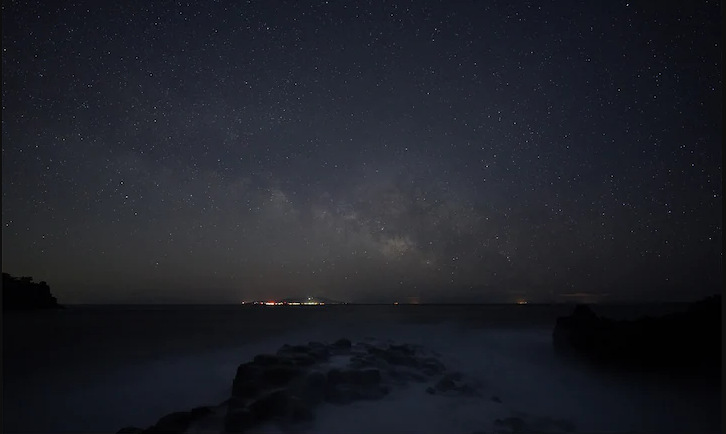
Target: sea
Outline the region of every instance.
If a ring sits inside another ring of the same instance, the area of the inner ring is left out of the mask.
[[[115,432],[126,426],[148,427],[168,413],[224,402],[229,396],[237,366],[262,353],[273,353],[284,344],[304,344],[311,341],[332,342],[343,337],[356,341],[373,340],[415,344],[438,353],[447,367],[476,380],[483,392],[478,396],[430,396],[417,386],[398,388],[379,401],[364,401],[345,406],[320,405],[314,424],[306,433],[455,433],[510,432],[496,422],[508,419],[566,421],[551,425],[551,432],[721,432],[721,384],[697,374],[671,377],[604,370],[575,359],[563,358],[552,349],[552,331],[557,317],[573,311],[569,305],[337,305],[315,306],[172,305],[100,306],[76,305],[55,311],[3,312],[2,416],[3,432]],[[685,305],[663,304],[655,305],[594,305],[595,313],[625,320],[684,309]]]

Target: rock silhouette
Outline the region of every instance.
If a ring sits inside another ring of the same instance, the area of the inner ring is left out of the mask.
[[[45,281],[34,283],[32,277],[23,277],[17,278],[3,272],[2,275],[2,290],[3,310],[49,309],[57,308],[61,308],[56,299],[51,293],[49,287]]]
[[[428,393],[450,396],[469,396],[478,394],[479,385],[457,372],[448,373],[442,362],[421,347],[407,344],[397,345],[390,343],[374,344],[366,342],[354,343],[347,339],[341,339],[331,344],[311,342],[306,345],[284,345],[274,354],[261,354],[238,367],[232,386],[231,398],[216,407],[203,407],[204,411],[176,412],[163,417],[154,425],[146,429],[127,427],[119,431],[127,433],[192,432],[204,426],[206,432],[214,420],[222,420],[221,425],[210,429],[219,432],[244,432],[269,423],[294,430],[308,426],[314,420],[316,407],[320,405],[348,405],[358,401],[377,400],[387,396],[394,386],[402,387],[411,382],[430,382],[435,385]]]
[[[645,317],[634,320],[618,321],[596,315],[588,305],[577,305],[572,315],[558,318],[553,333],[553,343],[556,349],[562,353],[576,354],[605,365],[651,371],[690,371],[696,369],[699,373],[717,374],[721,365],[721,296],[717,295],[692,304],[687,311],[674,313],[660,317]]]

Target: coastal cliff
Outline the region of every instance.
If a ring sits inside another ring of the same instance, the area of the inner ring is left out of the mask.
[[[50,288],[46,282],[42,281],[37,283],[32,281],[33,277],[23,277],[17,278],[7,273],[2,272],[2,296],[3,310],[22,310],[62,308],[64,306],[59,305],[56,298],[50,293]]]

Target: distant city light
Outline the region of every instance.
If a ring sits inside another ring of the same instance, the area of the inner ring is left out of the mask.
[[[241,304],[244,305],[248,304],[270,306],[324,306],[326,302],[314,300],[312,297],[308,297],[306,301],[277,301],[273,300],[263,301],[242,301]]]

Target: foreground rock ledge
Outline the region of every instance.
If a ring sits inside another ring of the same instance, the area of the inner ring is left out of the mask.
[[[341,339],[331,344],[313,342],[303,345],[284,345],[274,354],[262,354],[239,366],[233,382],[231,397],[216,407],[200,407],[187,411],[172,413],[161,418],[152,426],[145,429],[134,427],[123,428],[117,433],[157,433],[218,432],[241,433],[262,425],[273,423],[284,429],[308,428],[315,417],[315,408],[320,405],[345,405],[364,400],[377,400],[383,398],[395,387],[402,387],[412,382],[430,383],[425,393],[449,396],[480,396],[480,385],[457,372],[449,372],[435,353],[426,352],[422,347],[406,344],[358,342],[354,344],[349,339]]]

